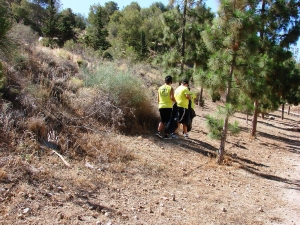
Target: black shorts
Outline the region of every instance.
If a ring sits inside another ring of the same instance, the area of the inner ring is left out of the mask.
[[[172,112],[172,108],[160,108],[159,110],[162,124],[163,123],[167,123],[169,120],[171,116]]]
[[[178,116],[179,116],[178,118],[178,122],[184,124],[186,124],[188,114],[187,116],[187,113],[188,109],[182,107],[178,107]]]

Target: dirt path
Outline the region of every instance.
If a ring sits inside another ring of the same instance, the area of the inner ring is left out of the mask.
[[[239,121],[241,131],[238,136],[229,136],[226,145],[226,164],[221,166],[217,165],[213,156],[219,145],[219,141],[208,139],[205,124],[205,115],[214,111],[215,105],[209,104],[204,108],[196,108],[197,116],[193,123],[193,129],[188,140],[181,136],[177,139],[169,140],[158,139],[153,133],[133,137],[109,133],[109,139],[124,146],[117,151],[128,151],[133,158],[132,160],[103,163],[97,154],[92,161],[70,161],[72,168],[67,168],[55,154],[46,154],[37,160],[25,160],[16,155],[7,156],[7,151],[1,151],[0,159],[1,171],[5,176],[0,188],[0,224],[67,224],[139,225],[143,224],[156,225],[203,225],[299,225],[300,217],[300,170],[300,132],[292,129],[295,124],[299,124],[300,118],[289,115],[284,120],[280,120],[280,112],[270,113],[271,119],[259,120],[257,137],[254,139],[249,136],[250,124],[247,125],[244,114],[237,114],[232,118]],[[21,171],[24,176],[16,177]]]

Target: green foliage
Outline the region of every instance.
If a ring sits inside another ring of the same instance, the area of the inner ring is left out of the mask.
[[[172,67],[180,71],[178,78],[179,81],[188,73],[194,69],[198,69],[198,67],[204,70],[207,70],[207,63],[209,56],[208,51],[201,37],[201,33],[205,28],[205,24],[210,24],[214,16],[206,7],[204,3],[202,3],[195,5],[193,3],[189,2],[190,3],[181,7],[175,7],[171,10],[165,12],[161,15],[164,28],[164,36],[163,40],[171,49],[164,53],[163,60],[161,60],[161,64],[167,72]],[[195,74],[188,75],[189,78],[196,76]]]
[[[114,102],[119,105],[125,105],[129,107],[138,107],[146,98],[146,93],[140,90],[142,85],[141,81],[136,78],[132,77],[128,71],[119,70],[113,66],[113,64],[106,63],[98,67],[97,71],[93,74],[87,73],[85,80],[85,85],[91,87],[96,87],[100,89],[109,95],[110,100]]]
[[[212,117],[214,116],[207,115],[206,118],[206,126],[208,127],[209,131],[208,135],[211,139],[215,139],[220,140],[221,138],[221,133],[223,128],[224,122],[224,120],[223,119]]]
[[[16,55],[14,59],[14,65],[15,63],[14,67],[16,70],[21,71],[27,68],[28,62],[28,58],[24,55]]]
[[[2,89],[4,85],[5,79],[3,72],[3,66],[1,60],[0,62],[0,89]]]
[[[60,43],[58,39],[47,38],[43,38],[40,42],[42,45],[43,46],[53,48],[58,48],[60,47]]]
[[[206,125],[209,130],[208,136],[212,139],[220,140],[221,138],[222,131],[224,126],[224,119],[220,118],[221,117],[216,117],[208,115],[206,117]],[[233,124],[229,123],[228,126],[228,131],[229,131],[231,135],[237,135],[240,131],[239,125],[237,121],[236,120]]]
[[[21,3],[14,2],[11,4],[13,16],[18,23],[22,21],[24,25],[30,26],[33,30],[39,33],[39,35],[42,35],[41,27],[42,27],[44,19],[47,15],[46,16],[45,10],[48,4],[43,1],[33,1],[23,0],[19,2]]]
[[[9,36],[8,34],[12,26],[11,15],[10,17],[9,11],[8,4],[6,1],[2,0],[0,0],[0,59],[5,59],[9,58],[12,54],[14,49],[14,45],[13,41]]]
[[[64,46],[62,45],[68,40],[74,39],[75,37],[75,30],[73,29],[75,26],[76,25],[75,14],[74,15],[71,9],[66,9],[64,10],[58,14],[57,25],[58,32],[57,37],[59,38],[60,46]]]
[[[55,46],[51,46],[54,44],[53,41],[54,37],[57,37],[59,32],[58,23],[58,19],[57,10],[55,6],[55,4],[56,0],[49,0],[49,4],[46,9],[46,13],[47,17],[45,18],[44,18],[42,30],[44,37],[50,38],[49,39],[49,44],[51,48]]]
[[[88,22],[92,25],[88,27],[87,32],[87,42],[86,42],[89,46],[93,47],[94,50],[99,50],[101,53],[109,48],[112,45],[107,40],[108,34],[108,30],[107,32],[106,26],[108,22],[108,16],[107,12],[102,6],[98,5],[93,5],[90,10],[88,21]]]

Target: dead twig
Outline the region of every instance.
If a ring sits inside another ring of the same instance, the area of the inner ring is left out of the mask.
[[[52,150],[55,154],[59,156],[64,163],[68,168],[71,168],[71,166],[63,157],[63,156],[54,150]]]

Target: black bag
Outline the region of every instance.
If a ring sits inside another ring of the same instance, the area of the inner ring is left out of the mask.
[[[178,126],[178,110],[177,105],[175,102],[173,105],[171,116],[169,120],[166,125],[165,129],[165,133],[174,133]]]

